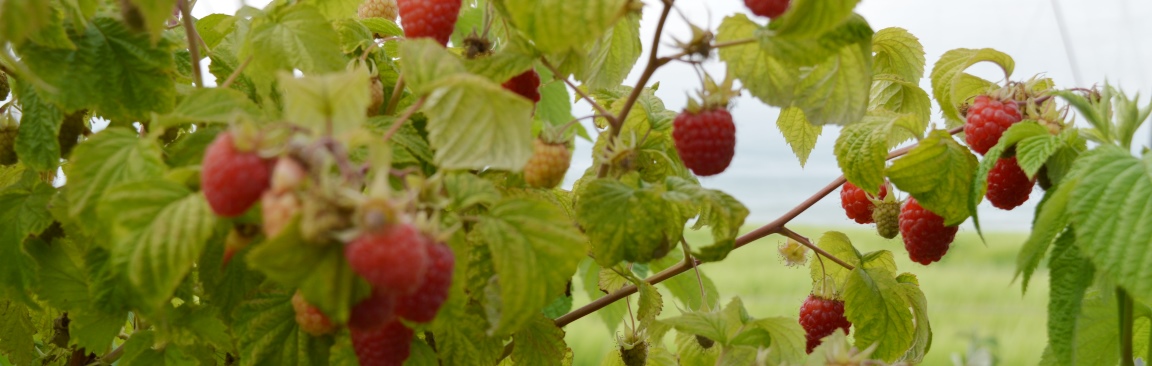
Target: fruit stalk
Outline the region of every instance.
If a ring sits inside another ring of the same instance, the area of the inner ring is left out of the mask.
[[[179,8],[181,12],[181,16],[187,37],[188,47],[190,53],[191,63],[193,66],[194,79],[193,80],[197,88],[203,88],[204,84],[202,72],[200,64],[199,44],[201,40],[192,22],[191,9],[188,0],[179,0]]]

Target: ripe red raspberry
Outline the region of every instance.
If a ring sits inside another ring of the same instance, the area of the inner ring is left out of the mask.
[[[976,97],[966,114],[966,123],[964,127],[965,140],[972,150],[983,155],[996,144],[1004,132],[1013,124],[1019,122],[1022,118],[1017,104],[1010,100],[1004,101],[995,99],[986,95],[981,95]]]
[[[799,321],[800,325],[805,329],[807,342],[807,353],[811,354],[815,347],[821,344],[823,338],[831,334],[838,328],[843,329],[845,333],[849,332],[852,324],[846,318],[844,314],[844,302],[839,300],[827,299],[811,293],[801,307]]]
[[[366,331],[380,328],[396,319],[396,315],[395,311],[397,303],[397,297],[382,289],[373,288],[372,295],[353,306],[348,323],[349,328]]]
[[[570,165],[572,156],[571,152],[565,144],[551,144],[537,138],[534,142],[534,153],[524,167],[524,179],[531,187],[551,189],[559,185],[562,181]]]
[[[413,293],[399,298],[395,310],[396,314],[408,320],[425,323],[432,321],[440,308],[447,298],[452,281],[453,270],[455,262],[453,251],[447,246],[442,244],[427,245],[430,264],[426,272],[420,288]]]
[[[419,288],[429,263],[426,246],[428,245],[427,240],[415,227],[405,223],[397,223],[377,231],[364,233],[345,247],[345,255],[352,269],[374,286],[398,295],[409,294]]]
[[[412,39],[425,37],[434,39],[442,45],[446,45],[453,31],[462,4],[461,0],[397,0],[402,24],[407,38]]]
[[[504,88],[535,102],[539,102],[541,97],[538,89],[540,84],[540,78],[538,74],[535,70],[529,70],[510,79],[502,84]]]
[[[770,18],[776,18],[785,12],[790,4],[790,0],[744,0],[746,5],[754,14]]]
[[[330,319],[317,308],[306,301],[301,292],[297,291],[292,297],[291,302],[295,315],[295,319],[303,331],[314,336],[320,336],[331,333],[336,328]]]
[[[398,6],[396,0],[365,0],[358,8],[357,13],[360,19],[373,18],[382,18],[393,22],[396,20],[398,13]]]
[[[1016,157],[1000,158],[989,172],[987,181],[988,185],[986,197],[995,207],[1006,210],[1010,210],[1023,204],[1028,199],[1036,180],[1028,178],[1026,174],[1018,164]]]
[[[415,333],[398,321],[394,320],[382,327],[372,330],[365,331],[350,328],[352,345],[361,366],[401,366],[410,354],[411,343]]]
[[[272,160],[262,158],[254,151],[241,151],[236,147],[232,132],[223,132],[207,147],[202,164],[201,188],[212,210],[219,216],[232,217],[241,215],[259,200],[263,192],[269,188],[272,169]]]
[[[922,207],[914,198],[910,198],[901,211],[899,218],[900,231],[906,248],[912,261],[926,265],[940,260],[947,251],[958,230],[958,226],[944,226],[944,218]]]
[[[874,223],[873,215],[874,203],[870,201],[868,195],[864,190],[849,182],[845,182],[842,187],[840,195],[841,199],[841,204],[849,218],[860,224]],[[884,199],[887,195],[887,185],[885,184],[880,186],[879,194],[877,199]]]
[[[734,155],[735,140],[735,127],[732,116],[726,109],[716,108],[695,113],[685,110],[675,117],[673,134],[675,145],[685,165],[697,175],[702,176],[708,176],[721,173],[728,167]]]

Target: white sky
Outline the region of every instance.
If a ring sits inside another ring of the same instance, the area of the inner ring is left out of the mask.
[[[991,47],[1013,56],[1017,65],[1013,80],[1023,80],[1042,73],[1054,79],[1058,87],[1087,86],[1109,80],[1129,92],[1141,92],[1145,104],[1152,92],[1152,21],[1152,0],[1073,1],[1069,0],[980,0],[958,1],[924,0],[863,0],[857,9],[876,30],[891,27],[902,27],[919,37],[927,54],[927,74],[939,56],[949,49]],[[810,158],[806,169],[799,166],[774,125],[779,111],[745,95],[736,101],[733,112],[738,128],[737,155],[729,169],[718,176],[701,179],[706,186],[723,190],[742,200],[753,211],[748,222],[761,222],[773,219],[839,174],[832,151],[833,142],[838,133],[835,128],[826,128]],[[669,109],[678,110],[685,105],[687,94],[698,87],[695,75],[686,64],[673,63],[658,72],[653,79],[662,83],[658,93]],[[741,0],[679,0],[676,5],[694,24],[716,28],[725,15],[747,11]],[[1027,228],[1028,213],[1040,196],[1037,191],[1029,204],[1010,213],[983,206],[980,211],[983,223],[993,228],[1022,230]],[[642,70],[656,24],[658,1],[649,0],[641,30],[646,52],[625,83],[633,85]],[[233,0],[200,0],[192,13],[198,17],[217,12],[231,14],[242,2]],[[674,14],[665,29],[666,34],[661,43],[665,55],[671,53],[671,38],[688,39],[689,29],[682,19]],[[799,218],[800,222],[828,224],[827,215],[839,209],[837,200],[827,199]],[[580,141],[566,184],[571,184],[591,163],[590,144]],[[1062,10],[1074,60],[1070,60],[1063,44],[1054,6]],[[996,82],[1002,75],[994,65],[983,64],[969,71]],[[723,77],[723,64],[714,60],[705,66],[714,76]],[[1148,125],[1137,134],[1137,142],[1144,145],[1152,144]],[[577,117],[591,114],[591,107],[578,102],[572,113]],[[259,8],[268,0],[253,0],[245,3]],[[930,81],[925,77],[920,85],[930,92]],[[804,190],[793,189],[796,181],[802,181]],[[793,180],[791,187],[780,180]],[[763,24],[767,19],[753,17]],[[1076,83],[1076,72],[1083,84]]]

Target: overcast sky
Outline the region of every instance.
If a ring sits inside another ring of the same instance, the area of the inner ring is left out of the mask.
[[[956,48],[995,48],[1012,56],[1016,63],[1013,80],[1026,80],[1037,73],[1054,79],[1058,87],[1088,86],[1108,80],[1129,92],[1140,91],[1145,105],[1152,92],[1152,21],[1152,0],[1059,1],[1049,0],[980,0],[958,1],[920,0],[863,0],[857,9],[876,30],[891,27],[905,28],[918,37],[925,48],[928,65],[925,76],[943,52]],[[838,129],[826,128],[810,158],[806,168],[801,168],[775,127],[778,108],[767,106],[747,95],[736,100],[733,111],[738,131],[737,155],[729,169],[718,176],[702,179],[704,185],[731,193],[749,206],[752,212],[749,222],[764,222],[772,219],[840,174],[831,151]],[[655,74],[654,80],[662,82],[658,94],[670,109],[679,110],[685,105],[687,93],[698,87],[694,74],[686,64],[672,63]],[[679,0],[676,6],[695,24],[715,29],[726,15],[747,11],[741,0]],[[980,211],[984,223],[994,228],[1026,231],[1029,215],[1018,211],[1006,213],[984,204]],[[199,18],[213,12],[232,14],[241,2],[229,0],[200,0],[193,14]],[[801,222],[828,224],[828,215],[838,210],[837,200],[827,199],[799,218]],[[580,142],[566,183],[571,184],[591,163],[589,143]],[[646,17],[641,24],[646,55],[656,24],[658,1],[647,0]],[[662,48],[673,38],[687,39],[690,31],[681,18],[674,15],[667,26]],[[999,81],[1003,76],[994,65],[984,64],[969,70],[990,80]],[[705,67],[714,75],[723,77],[723,63],[714,60]],[[1147,125],[1136,135],[1140,144],[1149,145],[1152,138]],[[1064,47],[1056,10],[1062,14],[1070,52]],[[591,108],[579,102],[572,113],[577,116],[591,115]],[[646,58],[642,57],[626,83],[634,84]],[[1037,192],[1029,204],[1017,210],[1031,210],[1038,198]],[[256,0],[246,4],[262,8],[268,1]],[[930,81],[926,78],[921,81],[922,88],[930,91]],[[761,24],[768,19],[754,17]],[[933,121],[942,121],[935,112]]]

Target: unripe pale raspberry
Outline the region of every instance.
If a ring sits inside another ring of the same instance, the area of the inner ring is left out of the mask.
[[[570,165],[572,156],[571,152],[565,144],[550,144],[537,138],[534,142],[534,153],[524,167],[524,179],[531,187],[553,189],[561,183]]]
[[[295,318],[302,330],[314,336],[319,336],[331,333],[335,328],[330,319],[317,308],[306,301],[301,292],[297,291],[293,296],[291,301],[295,314]]]
[[[877,233],[882,237],[889,239],[895,238],[899,233],[899,226],[900,202],[892,200],[880,202],[873,210],[873,219],[876,224]]]
[[[395,22],[398,15],[398,6],[396,0],[365,0],[358,8],[357,14],[361,19],[372,18],[382,18],[390,21]]]

